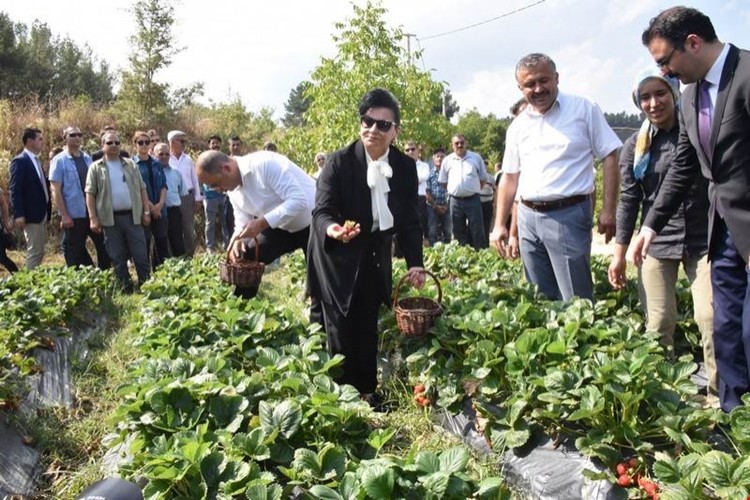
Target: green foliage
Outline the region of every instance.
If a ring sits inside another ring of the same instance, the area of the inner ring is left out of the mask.
[[[305,114],[310,106],[310,102],[309,98],[305,97],[305,93],[310,86],[310,82],[304,81],[298,84],[295,88],[290,91],[289,97],[285,105],[285,115],[282,122],[285,127],[303,127],[306,123]]]
[[[0,310],[0,408],[13,406],[20,395],[19,388],[25,376],[38,372],[39,368],[31,355],[33,349],[39,347],[54,349],[53,330],[62,327],[68,321],[91,308],[100,306],[111,291],[108,286],[109,274],[94,268],[45,267],[33,271],[16,273],[6,280],[0,282],[0,302],[3,306]]]
[[[112,98],[112,88],[113,78],[106,63],[95,59],[89,46],[79,47],[68,38],[61,38],[53,34],[46,24],[35,21],[30,27],[20,23],[16,24],[4,13],[0,12],[0,65],[4,69],[0,74],[0,98],[19,99],[34,95],[47,104],[48,110],[61,100],[86,94],[96,104],[108,103]]]
[[[475,109],[461,115],[457,123],[456,128],[457,132],[464,134],[468,143],[468,148],[478,153],[489,163],[492,168],[496,162],[501,162],[505,144],[506,125],[504,121],[497,118],[494,114],[482,115]]]
[[[391,91],[401,103],[402,135],[430,147],[444,144],[451,131],[450,122],[434,111],[435,103],[439,103],[443,94],[443,85],[432,80],[431,75],[418,69],[402,46],[404,35],[402,28],[389,28],[384,19],[386,11],[380,4],[368,1],[364,8],[353,4],[353,17],[335,25],[338,32],[333,38],[338,50],[334,58],[324,58],[312,74],[309,88],[303,94],[310,104],[305,116],[308,125],[303,128],[291,128],[285,136],[280,147],[300,165],[309,164],[317,151],[332,151],[343,147],[357,138],[359,128],[358,105],[364,93],[376,87],[382,87]],[[417,60],[422,53],[418,52],[411,56]]]
[[[170,65],[174,56],[184,50],[176,45],[176,37],[173,27],[175,23],[175,8],[170,0],[147,0],[135,2],[130,9],[136,30],[130,38],[131,54],[128,59],[130,67],[121,74],[121,86],[113,110],[120,128],[131,131],[138,128],[145,129],[168,124],[174,118],[176,105],[193,102],[194,97],[202,93],[202,84],[194,84],[184,89],[178,89],[173,92],[170,85],[156,81],[157,73]]]

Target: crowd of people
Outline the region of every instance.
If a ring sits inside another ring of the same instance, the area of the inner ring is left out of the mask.
[[[10,188],[11,212],[1,191],[0,198],[4,231],[14,225],[26,234],[27,268],[38,266],[44,255],[46,227],[54,200],[64,233],[63,248],[67,265],[94,265],[85,243],[92,239],[99,268],[113,267],[121,286],[128,292],[149,278],[150,271],[170,256],[193,256],[196,246],[194,228],[195,210],[204,208],[206,249],[226,249],[232,259],[257,258],[266,264],[298,248],[305,252],[312,321],[322,324],[330,352],[346,355],[341,381],[354,385],[374,407],[382,403],[376,391],[377,318],[380,305],[391,301],[391,256],[404,256],[408,267],[407,281],[419,288],[424,283],[422,247],[452,241],[478,249],[491,246],[506,258],[521,258],[526,276],[550,300],[595,299],[590,265],[595,201],[595,159],[600,161],[603,175],[602,208],[596,220],[598,232],[616,243],[607,277],[614,288],[626,286],[626,260],[638,265],[638,285],[650,330],[659,332],[668,354],[672,356],[677,309],[675,291],[680,265],[689,279],[708,379],[706,404],[730,412],[750,389],[750,279],[748,274],[750,205],[747,141],[750,119],[750,54],[718,39],[709,18],[695,9],[675,6],[652,19],[641,40],[657,64],[635,75],[632,100],[645,117],[642,127],[623,144],[606,121],[599,107],[586,98],[558,91],[558,68],[548,55],[533,52],[517,61],[515,76],[523,98],[513,106],[503,159],[493,177],[484,158],[470,149],[466,137],[458,132],[450,140],[451,153],[437,147],[425,162],[421,145],[407,139],[400,151],[401,115],[397,98],[385,89],[371,89],[359,104],[360,137],[336,152],[315,154],[316,169],[309,174],[267,142],[261,150],[242,156],[240,138],[231,137],[225,154],[220,136],[211,136],[195,163],[185,150],[186,133],[173,129],[163,143],[155,131],[135,131],[128,156],[115,129],[101,133],[101,151],[90,156],[81,149],[81,131],[73,125],[62,131],[66,147],[52,158],[48,181],[39,158],[44,143],[42,133],[33,127],[22,132],[24,151],[12,160]],[[131,284],[127,261],[133,262],[139,283]],[[238,296],[253,297],[258,289],[236,289]],[[0,262],[14,271],[3,249]],[[641,228],[631,245],[640,218]]]

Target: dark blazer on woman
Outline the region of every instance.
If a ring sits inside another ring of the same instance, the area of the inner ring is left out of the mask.
[[[316,201],[312,219],[308,249],[308,287],[312,296],[328,304],[336,304],[343,314],[347,314],[359,267],[368,250],[374,248],[376,252],[382,279],[379,292],[384,303],[389,304],[392,290],[391,242],[394,233],[409,267],[422,266],[422,234],[418,217],[417,178],[415,161],[391,145],[388,158],[393,174],[389,181],[388,205],[394,219],[394,227],[388,231],[372,233],[373,216],[371,203],[371,191],[367,184],[367,165],[364,146],[359,139],[347,147],[333,153],[321,172],[317,182]],[[346,244],[326,236],[326,228],[333,223],[343,225],[348,219],[360,223],[361,233]]]

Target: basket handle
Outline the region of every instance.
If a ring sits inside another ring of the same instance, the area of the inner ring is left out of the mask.
[[[230,257],[232,248],[234,243],[237,239],[238,234],[231,238],[228,248],[226,256],[226,262],[230,262]],[[255,244],[254,248],[256,249],[255,256],[255,264],[259,263],[259,254],[260,250],[259,247],[259,243],[256,236],[253,236],[253,240]]]
[[[435,275],[431,272],[426,269],[422,269],[418,272],[429,275],[435,282],[437,286],[438,292],[438,304],[442,305],[442,289],[439,281]],[[395,290],[393,302],[393,307],[395,308],[398,302],[399,294],[399,290],[408,275],[408,273],[402,276],[397,285]]]

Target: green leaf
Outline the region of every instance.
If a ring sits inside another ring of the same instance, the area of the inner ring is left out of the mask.
[[[732,478],[733,460],[729,455],[720,451],[711,451],[702,457],[700,464],[700,468],[704,476],[710,485],[715,489],[732,485]]]
[[[454,447],[441,452],[439,457],[440,471],[451,473],[456,473],[464,471],[471,457],[464,447]]]
[[[225,468],[225,459],[224,454],[218,451],[215,451],[205,456],[201,461],[200,465],[201,475],[209,488],[214,488],[218,486]]]
[[[398,430],[394,428],[391,427],[383,429],[377,429],[373,430],[368,438],[368,444],[378,452],[386,443],[390,441],[397,431]]]
[[[441,460],[435,453],[427,451],[422,451],[417,456],[414,462],[414,464],[417,470],[425,474],[430,474],[439,471],[441,466]]]
[[[345,500],[343,496],[338,493],[334,490],[326,486],[320,485],[316,485],[309,489],[309,493],[313,495],[313,497],[317,499],[328,500]]]
[[[496,494],[500,491],[504,484],[502,479],[498,477],[491,477],[481,481],[475,494],[475,496],[480,497],[496,497]]]
[[[395,480],[394,474],[392,470],[380,465],[373,465],[366,468],[362,474],[362,485],[369,496],[376,499],[388,499],[392,497]]]
[[[426,490],[437,498],[442,498],[444,495],[448,487],[451,475],[443,470],[419,477],[419,481],[424,485]]]
[[[263,442],[265,437],[263,429],[259,427],[246,434],[237,434],[233,437],[232,442],[233,446],[240,450],[244,455],[257,461],[262,461],[268,459],[270,456],[270,450]]]
[[[249,500],[281,500],[283,491],[280,485],[276,484],[267,485],[259,484],[253,484],[246,489],[246,498]]]
[[[748,487],[750,487],[750,455],[745,457],[741,457],[735,460],[732,471],[731,480],[733,484]]]

